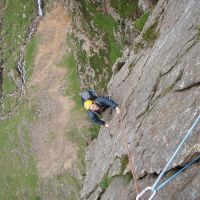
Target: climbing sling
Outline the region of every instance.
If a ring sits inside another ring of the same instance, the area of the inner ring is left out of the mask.
[[[199,155],[187,164],[180,170],[172,176],[163,182],[159,185],[158,184],[161,179],[165,174],[172,162],[175,158],[182,146],[185,142],[191,135],[193,130],[195,127],[200,121],[200,115],[199,115],[191,127],[188,131],[175,151],[161,173],[160,174],[155,182],[152,187],[149,186],[144,189],[141,193],[137,195],[136,200],[138,200],[147,192],[145,191],[151,190],[152,193],[149,199],[147,200],[152,200],[155,196],[158,190],[159,190],[176,178],[177,176],[194,163],[200,160],[200,155]]]

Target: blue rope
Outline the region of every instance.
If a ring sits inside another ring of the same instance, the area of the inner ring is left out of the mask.
[[[172,162],[175,158],[179,151],[182,146],[192,133],[192,131],[198,123],[200,120],[200,115],[199,115],[189,130],[186,135],[185,135],[183,139],[170,159],[159,176],[153,185],[151,190],[153,190],[151,191],[157,190],[156,187],[158,184],[160,180],[163,176],[169,167]]]
[[[198,156],[191,161],[187,164],[181,169],[176,173],[161,184],[156,188],[156,191],[160,190],[162,188],[171,182],[180,174],[189,167],[193,164],[199,161],[200,161],[200,155]]]
[[[149,200],[152,200],[155,196],[157,191],[164,187],[164,186],[168,184],[172,181],[180,174],[186,169],[192,165],[194,163],[199,161],[200,159],[200,155],[187,164],[180,170],[172,176],[163,182],[157,187],[158,184],[161,179],[165,174],[170,165],[177,155],[180,149],[185,142],[191,135],[193,130],[200,120],[200,115],[199,115],[191,127],[188,131],[175,151],[161,173],[158,177],[156,181],[155,182],[152,187],[146,187],[141,193],[137,195],[136,200],[138,200],[147,192],[145,191],[151,190],[152,192],[151,196],[150,196]]]

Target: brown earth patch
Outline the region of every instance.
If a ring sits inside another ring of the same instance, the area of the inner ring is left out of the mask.
[[[57,5],[50,13],[43,17],[39,25],[37,35],[38,33],[40,39],[32,78],[31,85],[37,88],[31,95],[31,100],[37,104],[37,119],[30,127],[31,139],[34,151],[36,152],[37,162],[37,166],[40,177],[47,177],[61,173],[61,172],[71,168],[73,162],[76,158],[77,148],[64,136],[70,120],[70,111],[74,104],[68,97],[63,96],[61,90],[64,78],[67,72],[66,69],[58,66],[65,52],[66,46],[66,32],[71,20],[63,6]]]

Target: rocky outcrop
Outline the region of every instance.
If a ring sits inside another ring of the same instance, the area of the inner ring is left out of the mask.
[[[153,5],[153,2],[149,0],[139,0],[138,3],[139,8],[144,11],[149,11]]]
[[[134,161],[138,182],[142,189],[152,184],[167,162],[185,133],[190,127],[195,118],[200,114],[200,60],[199,56],[200,46],[200,2],[197,0],[168,1],[160,0],[157,4],[149,18],[140,36],[140,39],[151,26],[157,22],[156,28],[150,31],[156,31],[159,36],[155,41],[142,41],[145,43],[151,42],[151,45],[146,45],[146,49],[142,49],[136,54],[132,49],[124,55],[124,59],[119,59],[119,64],[115,64],[114,74],[108,86],[108,90],[110,94],[121,106],[121,112],[120,117],[113,112],[109,130],[102,127],[98,137],[88,148],[86,157],[87,163],[87,171],[81,195],[81,199],[89,199],[95,192],[103,178],[110,170],[116,159],[127,153],[124,144],[127,138],[129,145],[129,150],[131,154],[131,160]],[[195,163],[172,183],[166,187],[156,195],[155,200],[181,200],[196,200],[200,199],[200,181],[199,164]],[[180,152],[179,156],[168,171],[173,174],[180,167],[198,153],[200,153],[200,125],[196,127],[192,136]],[[98,199],[108,200],[112,199],[119,200],[132,199],[137,195],[130,185],[124,186],[119,176],[118,177],[113,179],[103,194],[99,193]]]

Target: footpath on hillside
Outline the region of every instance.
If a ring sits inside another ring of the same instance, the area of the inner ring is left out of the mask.
[[[52,199],[58,198],[59,195],[65,195],[61,197],[64,198],[68,191],[66,183],[61,183],[57,178],[53,179],[51,177],[61,177],[72,169],[72,164],[76,161],[78,148],[75,144],[70,141],[66,136],[67,131],[71,125],[71,118],[70,114],[75,104],[69,97],[64,95],[63,86],[67,87],[66,77],[67,75],[67,67],[62,67],[60,64],[66,52],[67,46],[66,40],[67,30],[70,25],[70,19],[65,8],[61,5],[56,5],[51,12],[42,17],[41,21],[38,27],[37,35],[39,38],[39,42],[33,70],[33,74],[28,88],[32,88],[31,97],[30,97],[36,108],[37,118],[30,126],[30,132],[31,140],[34,152],[36,155],[36,163],[40,181],[39,194],[45,198]],[[75,127],[81,122],[78,120],[73,122]],[[63,193],[63,186],[66,193]]]

